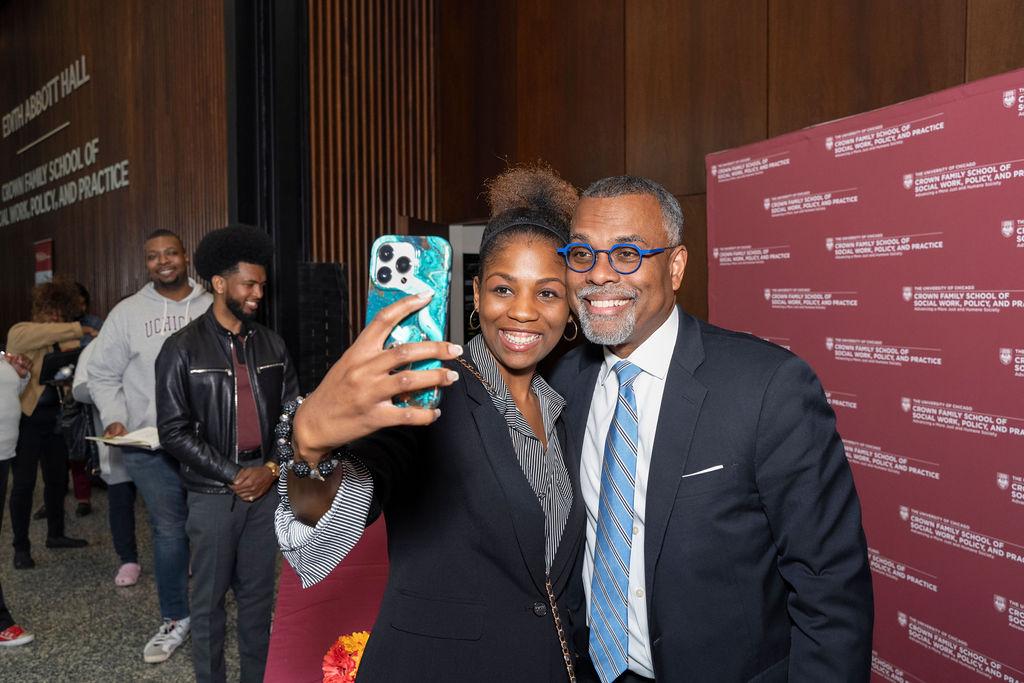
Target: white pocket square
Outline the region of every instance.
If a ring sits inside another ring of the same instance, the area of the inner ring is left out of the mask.
[[[696,472],[684,475],[680,478],[685,478],[692,477],[705,474],[719,470],[723,469],[725,467],[720,464],[719,465],[707,468],[703,470]]]

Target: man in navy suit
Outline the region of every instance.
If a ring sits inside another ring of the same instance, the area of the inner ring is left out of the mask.
[[[551,382],[570,402],[566,420],[580,468],[581,493],[587,508],[587,540],[581,565],[585,598],[572,621],[590,626],[577,634],[577,644],[590,652],[595,670],[583,662],[579,678],[607,683],[648,681],[868,681],[874,604],[859,502],[832,411],[815,374],[798,356],[755,337],[718,328],[686,314],[674,303],[687,263],[679,204],[660,184],[626,175],[597,181],[584,193],[576,211],[566,255],[572,304],[590,344],[572,351],[558,364]],[[626,477],[614,486],[606,448],[632,452]],[[600,545],[617,530],[626,552],[609,555]],[[622,382],[630,389],[628,399],[620,388],[622,358],[640,371]],[[610,523],[603,507],[625,506],[628,521]],[[618,447],[610,444],[609,426],[619,433]]]

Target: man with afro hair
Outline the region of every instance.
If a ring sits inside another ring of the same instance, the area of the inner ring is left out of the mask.
[[[297,376],[280,335],[254,321],[264,293],[273,247],[267,234],[251,226],[232,225],[205,235],[193,257],[199,275],[210,282],[215,302],[206,313],[168,339],[156,360],[158,429],[162,446],[180,462],[182,482],[187,490],[188,516],[186,528],[192,547],[193,585],[191,607],[194,665],[197,682],[224,681],[225,594],[232,587],[238,607],[238,639],[242,681],[262,681],[268,652],[276,554],[273,520],[278,500],[275,485],[280,472],[274,448],[273,428],[284,403],[298,395]]]

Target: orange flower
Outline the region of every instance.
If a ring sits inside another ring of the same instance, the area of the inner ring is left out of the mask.
[[[322,666],[324,683],[354,683],[360,660],[369,636],[369,632],[363,631],[339,637],[324,656]]]

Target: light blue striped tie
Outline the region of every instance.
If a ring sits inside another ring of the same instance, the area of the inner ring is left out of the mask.
[[[631,385],[642,370],[623,359],[614,366],[619,382],[618,399],[606,441],[602,469],[594,567],[591,589],[591,626],[589,648],[594,665],[604,683],[610,683],[627,668],[628,634],[628,579],[634,515],[633,502],[639,431],[635,396]]]

